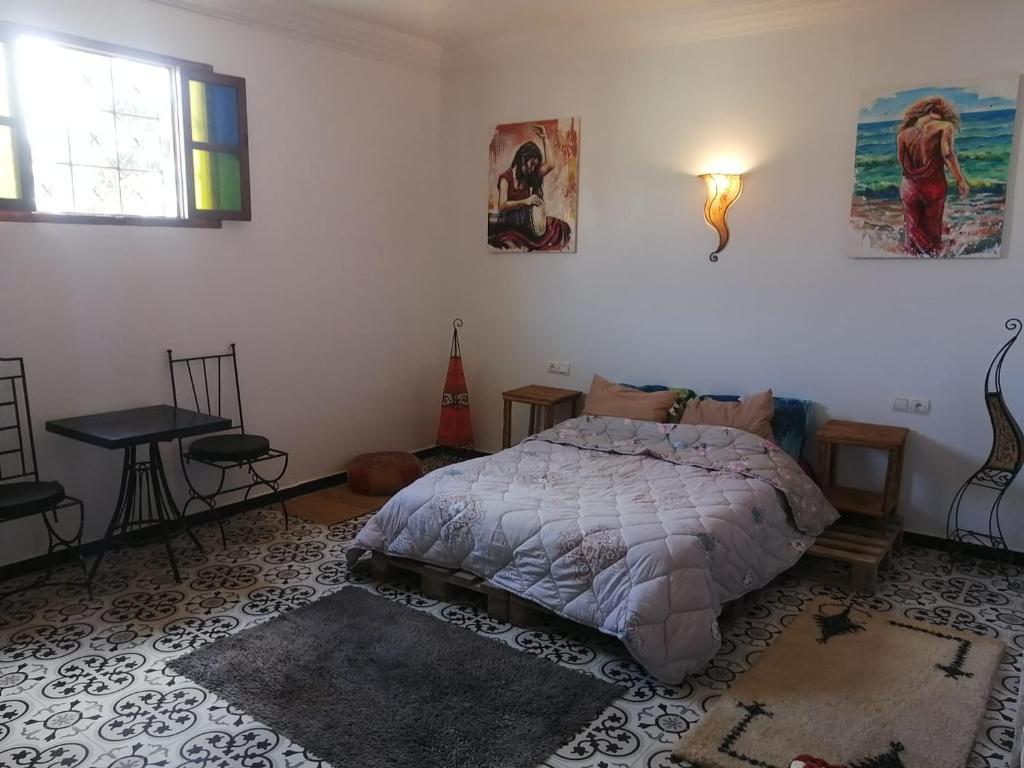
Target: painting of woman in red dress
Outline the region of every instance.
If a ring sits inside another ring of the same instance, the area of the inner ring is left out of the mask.
[[[1011,76],[935,86],[896,89],[863,94],[857,130],[854,186],[851,210],[853,257],[921,258],[992,258],[1004,255],[1007,249],[1004,227],[1009,180],[1012,176],[1019,77]]]
[[[575,231],[578,152],[578,138],[575,119],[569,119],[567,128],[559,127],[567,121],[556,120],[498,126],[491,144],[491,192],[489,198],[488,243],[494,251],[575,251]]]
[[[907,109],[897,139],[897,158],[902,170],[900,193],[904,216],[904,247],[909,253],[930,256],[940,255],[943,247],[944,218],[947,189],[946,168],[954,176],[961,199],[967,198],[970,188],[957,157],[954,142],[960,123],[960,117],[951,103],[943,97],[931,97],[918,100]]]

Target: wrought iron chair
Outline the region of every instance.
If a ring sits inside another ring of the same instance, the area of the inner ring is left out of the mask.
[[[288,464],[288,453],[271,447],[268,438],[245,432],[235,343],[227,353],[201,356],[175,358],[171,349],[167,351],[175,407],[193,407],[196,411],[232,419],[235,424],[229,431],[195,439],[187,445],[179,439],[179,452],[183,473],[189,488],[189,498],[181,511],[184,516],[193,502],[202,502],[211,511],[216,510],[218,498],[244,490],[244,501],[248,501],[255,488],[264,487],[276,494]],[[216,489],[209,493],[201,492],[188,468],[192,463],[208,467],[219,477]],[[250,483],[226,487],[229,471],[244,468],[249,474]],[[275,474],[262,468],[266,463],[282,459],[280,470]],[[223,546],[227,543],[222,514],[217,519]],[[290,520],[284,500],[279,500],[286,529]],[[184,405],[179,405],[179,381],[185,388]]]
[[[1001,374],[1003,363],[1008,353],[1021,335],[1022,321],[1012,317],[1005,324],[1005,328],[1013,333],[1012,337],[1001,346],[987,369],[985,380],[985,399],[993,434],[991,450],[985,463],[960,486],[951,503],[947,518],[947,538],[956,544],[974,544],[1009,551],[1000,525],[1000,506],[1004,496],[1024,464],[1024,433],[1007,407],[1002,391]],[[970,488],[982,489],[996,493],[988,511],[987,530],[981,531],[964,527],[961,520],[962,503]]]
[[[0,599],[49,582],[52,574],[52,554],[65,550],[75,551],[83,572],[83,582],[88,589],[90,582],[81,548],[84,517],[84,504],[78,499],[67,495],[62,484],[54,481],[41,481],[39,476],[23,358],[0,358],[0,524],[35,515],[42,517],[48,536],[48,565],[45,575],[18,588],[0,592]],[[58,530],[60,511],[77,508],[78,522],[76,533],[66,537]]]

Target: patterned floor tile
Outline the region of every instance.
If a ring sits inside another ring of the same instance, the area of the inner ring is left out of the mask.
[[[802,565],[776,580],[743,615],[724,627],[721,652],[680,686],[667,686],[648,676],[613,639],[554,619],[526,629],[491,620],[480,605],[429,599],[406,581],[378,582],[345,566],[343,554],[362,520],[348,521],[329,528],[293,520],[286,530],[279,512],[259,510],[227,521],[228,545],[222,548],[216,525],[198,529],[204,551],[179,541],[183,584],[174,583],[161,545],[113,552],[102,568],[91,597],[75,587],[42,588],[0,601],[0,765],[33,768],[209,768],[238,765],[250,768],[329,768],[314,755],[193,682],[166,669],[165,661],[352,584],[462,627],[503,641],[518,650],[622,685],[624,693],[600,717],[543,763],[543,768],[670,768],[672,748],[810,601],[818,597],[851,598],[843,587],[821,583],[822,570]],[[882,579],[877,596],[856,598],[863,606],[1002,639],[1007,646],[968,767],[1002,767],[1013,741],[1012,722],[1024,649],[1024,615],[1015,574],[1000,565],[969,559],[953,561],[944,553],[907,546]]]

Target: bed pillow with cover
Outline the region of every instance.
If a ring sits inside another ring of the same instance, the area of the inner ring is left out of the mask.
[[[675,403],[675,394],[669,390],[650,392],[643,392],[633,388],[613,383],[595,374],[584,407],[584,414],[664,423],[669,420],[669,411]]]
[[[694,425],[710,425],[740,429],[766,439],[774,441],[771,426],[774,408],[771,390],[766,390],[734,402],[703,398],[689,401],[684,409],[680,423]]]
[[[773,397],[774,413],[771,420],[771,429],[777,444],[788,454],[796,460],[800,460],[809,427],[813,405],[812,401],[786,397]],[[741,398],[734,395],[715,395],[703,395],[703,398],[733,403]]]
[[[675,400],[668,413],[668,422],[673,423],[678,422],[682,414],[684,408],[687,401],[696,397],[696,393],[693,389],[678,387],[670,387],[662,385],[635,385],[627,383],[623,383],[620,385],[631,389],[646,393],[663,392],[671,392],[675,395]]]
[[[777,444],[793,458],[800,462],[810,423],[813,405],[812,401],[789,397],[773,397],[774,411],[771,421],[771,430]],[[676,401],[669,413],[669,421],[679,421],[681,417],[687,401],[698,396],[693,389],[670,387],[663,385],[636,385],[624,383],[623,386],[646,393],[670,391],[676,393]],[[736,395],[706,394],[700,397],[726,402],[740,401],[740,397]]]

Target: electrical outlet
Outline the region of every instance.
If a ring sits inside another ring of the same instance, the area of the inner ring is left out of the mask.
[[[567,376],[570,375],[571,369],[571,365],[568,363],[559,363],[557,373],[561,375]]]
[[[554,361],[548,361],[546,364],[546,372],[550,375],[559,375],[566,376],[570,375],[571,366],[569,363]]]
[[[921,415],[925,415],[929,413],[931,404],[929,399],[911,399],[909,402],[909,412],[915,413]]]
[[[895,397],[893,403],[893,411],[913,413],[920,415],[927,415],[930,411],[931,404],[929,399],[925,399],[901,397]]]
[[[559,375],[559,368],[560,364],[556,361],[548,361],[546,364],[546,372],[551,375]]]

